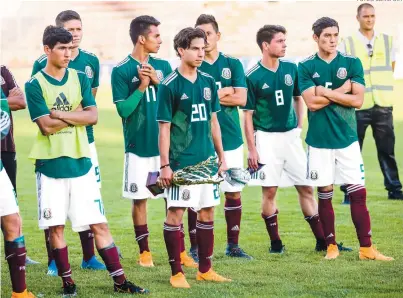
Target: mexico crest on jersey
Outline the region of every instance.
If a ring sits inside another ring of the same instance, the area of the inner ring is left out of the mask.
[[[316,170],[312,170],[311,172],[310,170],[310,179],[313,180],[317,180],[318,178],[318,172]]]
[[[207,100],[211,100],[211,89],[207,87],[205,87],[204,90],[204,99]]]
[[[91,67],[87,65],[85,68],[85,72],[88,78],[93,78],[93,72]]]
[[[182,193],[182,200],[187,201],[189,200],[191,196],[190,195],[190,191],[188,189],[184,189]]]
[[[156,73],[157,77],[160,81],[163,80],[164,77],[162,71],[160,70],[156,70]]]
[[[0,83],[1,85],[5,84],[5,81],[3,77],[1,75],[0,78]]]
[[[286,74],[285,77],[285,84],[288,86],[292,86],[293,84],[293,80],[290,74]]]
[[[347,76],[347,72],[346,68],[342,67],[338,69],[337,73],[337,77],[340,79],[345,79]]]
[[[52,213],[50,208],[45,208],[43,212],[43,217],[47,220],[51,219],[52,217]]]
[[[224,68],[223,67],[221,76],[225,79],[231,79],[231,70],[228,68]]]

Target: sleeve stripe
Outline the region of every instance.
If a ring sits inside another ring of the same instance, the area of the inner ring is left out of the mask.
[[[32,118],[32,122],[34,122],[38,119],[42,117],[50,115],[49,113],[45,114],[44,114],[33,119]]]
[[[96,105],[89,105],[82,108],[85,109],[91,107],[96,107]]]
[[[172,122],[167,120],[161,119],[158,119],[155,121],[159,122],[170,123]]]
[[[351,81],[351,82],[361,85],[364,87],[365,87],[365,85],[359,82],[352,80]]]
[[[242,87],[238,86],[240,87],[236,86],[238,87],[233,86],[232,88],[236,88],[245,89],[249,89],[246,87]]]

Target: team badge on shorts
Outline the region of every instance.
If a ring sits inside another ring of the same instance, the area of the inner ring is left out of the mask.
[[[182,200],[184,201],[188,201],[190,198],[190,191],[188,189],[184,189],[182,193]]]
[[[86,66],[85,68],[85,72],[88,78],[93,78],[93,72],[91,67],[90,66]]]
[[[1,75],[0,77],[0,81],[1,85],[5,84],[5,81],[3,77]]]
[[[286,74],[285,77],[285,84],[288,86],[292,86],[293,84],[293,80],[290,74]]]
[[[318,178],[318,172],[315,170],[311,170],[310,173],[310,179],[313,180],[317,180]]]
[[[223,68],[221,76],[225,79],[231,79],[231,70],[228,68]]]
[[[52,213],[50,208],[45,208],[43,212],[43,217],[47,220],[51,219],[52,217]]]
[[[205,88],[204,89],[204,98],[207,100],[211,100],[211,89],[207,87]]]
[[[160,70],[156,70],[156,73],[157,77],[160,81],[163,80],[164,77],[162,71]]]
[[[261,171],[259,174],[259,178],[262,180],[265,180],[266,176],[265,172]]]
[[[338,69],[337,74],[336,76],[340,79],[345,79],[347,76],[347,72],[346,68],[342,67]]]
[[[135,193],[138,191],[138,187],[136,183],[131,183],[130,186],[130,192]]]

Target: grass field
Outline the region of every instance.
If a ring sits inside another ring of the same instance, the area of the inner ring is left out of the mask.
[[[135,242],[130,210],[130,202],[121,199],[121,181],[123,166],[123,142],[120,120],[111,103],[110,90],[101,90],[97,100],[99,106],[99,120],[95,133],[102,178],[102,193],[110,227],[116,243],[121,248],[124,258],[122,262],[126,273],[130,280],[150,289],[152,297],[363,297],[403,297],[403,202],[387,200],[372,138],[369,129],[364,149],[364,155],[368,193],[368,207],[372,216],[373,241],[382,252],[396,258],[394,262],[386,263],[358,260],[358,245],[348,206],[341,205],[342,195],[337,190],[333,201],[336,215],[337,239],[354,248],[354,252],[342,254],[336,261],[324,261],[323,254],[314,252],[315,242],[311,232],[300,211],[295,190],[291,188],[280,190],[278,197],[279,211],[279,229],[287,250],[283,256],[268,255],[269,240],[260,213],[260,188],[246,188],[243,193],[243,212],[240,242],[243,248],[254,257],[254,261],[240,261],[225,257],[225,219],[222,205],[216,208],[214,268],[220,273],[233,279],[233,283],[223,284],[199,283],[195,281],[196,269],[184,269],[192,288],[188,290],[173,290],[169,284],[170,270],[162,232],[165,211],[163,200],[149,202],[149,217],[150,243],[156,267],[148,269],[139,267],[136,263],[139,248]],[[30,122],[27,111],[14,113],[16,143],[18,150],[18,190],[21,214],[24,220],[23,227],[29,256],[42,264],[27,267],[27,287],[39,297],[60,297],[61,279],[46,276],[47,260],[43,234],[37,227],[37,215],[34,168],[27,157],[36,133],[36,126]],[[81,248],[78,235],[68,227],[66,233],[74,279],[78,285],[79,297],[114,297],[112,283],[106,272],[91,272],[80,270]],[[401,175],[403,179],[403,103],[395,108],[396,153]],[[7,265],[3,257],[1,273],[1,294],[5,297],[12,295]]]

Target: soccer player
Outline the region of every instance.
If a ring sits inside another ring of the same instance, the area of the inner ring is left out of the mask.
[[[118,113],[122,119],[125,143],[125,156],[122,192],[124,198],[132,200],[132,214],[135,236],[139,246],[139,264],[144,267],[150,267],[154,266],[148,242],[147,211],[147,198],[161,198],[164,195],[153,196],[147,188],[146,183],[148,172],[159,171],[160,165],[158,143],[158,124],[156,120],[157,93],[161,80],[173,71],[167,61],[149,56],[150,54],[157,53],[162,42],[158,26],[160,22],[151,16],[143,15],[132,20],[129,33],[134,47],[131,53],[117,65],[113,68],[111,81],[113,97]],[[193,260],[185,252],[180,255],[187,266],[197,267]]]
[[[206,41],[206,35],[202,30],[188,27],[180,31],[174,38],[174,48],[181,61],[179,66],[176,70],[166,77],[159,87],[158,98],[157,119],[159,123],[159,146],[161,170],[161,185],[167,188],[167,215],[164,227],[164,236],[172,272],[170,280],[171,285],[176,288],[190,288],[181,268],[180,252],[181,248],[180,239],[180,231],[184,210],[191,207],[198,211],[198,218],[196,223],[199,264],[196,280],[203,280],[221,282],[231,281],[219,275],[211,268],[211,259],[213,254],[214,238],[213,230],[214,226],[214,207],[220,204],[219,188],[217,184],[210,184],[183,186],[171,185],[172,176],[173,172],[187,166],[196,164],[207,159],[216,153],[221,164],[221,170],[226,170],[225,158],[222,145],[220,129],[217,118],[217,113],[220,109],[216,85],[214,79],[209,75],[197,70],[203,61],[205,53]]]
[[[364,167],[357,136],[355,109],[361,107],[364,98],[365,86],[363,68],[361,62],[358,58],[337,52],[339,32],[338,23],[333,19],[324,17],[317,20],[312,27],[314,40],[318,46],[318,52],[300,62],[298,69],[299,87],[303,98],[309,110],[309,125],[306,140],[308,147],[307,177],[312,185],[318,187],[319,207],[319,213],[326,239],[327,249],[326,259],[334,259],[338,257],[339,253],[335,238],[335,218],[332,204],[333,184],[346,184],[351,203],[350,204],[352,218],[360,245],[359,254],[359,259],[365,259],[389,261],[394,258],[384,256],[374,248],[371,242],[370,216],[366,206],[366,195]]]
[[[304,106],[298,89],[297,78],[297,67],[295,63],[279,59],[285,56],[286,48],[286,30],[283,26],[275,25],[266,25],[258,30],[256,39],[263,56],[261,60],[247,72],[248,99],[244,111],[245,134],[248,146],[248,166],[257,171],[260,163],[265,165],[254,174],[252,184],[262,186],[262,214],[271,242],[270,253],[284,253],[284,247],[278,231],[278,211],[275,198],[278,187],[294,185],[298,193],[299,202],[303,213],[317,240],[316,251],[326,249],[324,235],[313,193],[312,187],[307,185],[306,174],[306,157],[300,137],[303,120]]]
[[[30,298],[35,297],[32,293],[27,291],[26,287],[25,274],[26,252],[24,237],[21,232],[22,225],[21,221],[16,193],[12,183],[4,168],[1,159],[0,161],[0,214],[1,228],[4,236],[5,254],[5,258],[8,262],[12,287],[12,298]],[[11,113],[7,98],[7,97],[1,88],[0,106],[0,119],[1,141],[11,132]]]
[[[114,281],[114,291],[121,293],[144,293],[148,291],[127,281],[120,263],[117,249],[114,243],[108,227],[100,191],[92,167],[90,150],[85,126],[97,124],[97,110],[91,90],[90,83],[85,73],[67,67],[70,61],[73,44],[73,37],[71,33],[61,27],[49,26],[44,31],[43,39],[44,49],[47,56],[47,63],[44,69],[35,74],[25,85],[26,97],[31,118],[38,126],[39,130],[29,157],[35,162],[35,170],[37,177],[37,186],[39,227],[48,226],[53,257],[57,265],[58,275],[62,278],[64,295],[76,296],[76,286],[71,276],[67,245],[64,239],[64,229],[66,218],[70,219],[73,229],[78,227],[89,226],[94,234],[97,249]]]
[[[202,29],[205,33],[207,37],[207,44],[205,50],[205,58],[199,69],[203,72],[207,73],[214,78],[218,89],[218,95],[221,106],[221,111],[216,114],[219,122],[222,135],[222,142],[226,161],[229,168],[243,168],[243,143],[238,111],[238,106],[244,106],[246,103],[246,97],[247,91],[244,71],[241,62],[237,59],[219,52],[217,48],[217,44],[221,36],[217,22],[212,15],[201,14],[196,21],[195,27]],[[226,256],[253,259],[241,249],[238,244],[240,231],[242,210],[241,197],[241,191],[244,186],[233,186],[225,181],[221,184],[220,189],[225,193],[225,205],[224,209],[227,226],[227,246],[225,252]],[[192,240],[192,233],[190,233],[196,223],[196,217],[193,210],[188,208],[188,219],[194,218],[193,224],[189,224],[189,235]],[[193,240],[191,251],[191,255],[197,255]]]
[[[10,129],[8,134],[1,141],[1,161],[6,172],[12,184],[15,191],[17,192],[17,185],[16,187],[17,179],[17,162],[16,149],[14,139],[13,130],[14,126],[13,119],[11,111],[15,111],[27,108],[23,92],[17,84],[15,79],[12,73],[5,65],[0,65],[1,72],[0,79],[1,87],[2,91],[7,99],[8,104],[10,109]],[[37,262],[28,257],[28,254],[26,257],[26,265],[35,264],[40,264]]]
[[[73,47],[70,61],[68,67],[85,73],[90,82],[92,93],[95,98],[99,84],[99,60],[95,55],[80,48],[79,47],[83,36],[81,16],[76,12],[69,9],[58,14],[55,21],[56,26],[64,28],[73,35]],[[85,269],[102,270],[106,269],[102,263],[98,261],[94,253],[94,236],[89,227],[79,227],[73,231],[79,232],[83,254],[83,258],[81,268]],[[87,135],[91,153],[92,171],[94,171],[99,187],[101,187],[101,179],[98,158],[94,140],[93,125],[86,126]],[[49,239],[49,229],[44,227],[46,245],[48,257],[48,270],[47,274],[53,276],[57,276],[56,265],[50,248]],[[45,54],[35,61],[32,72],[32,76],[45,67],[47,62],[47,55]]]

